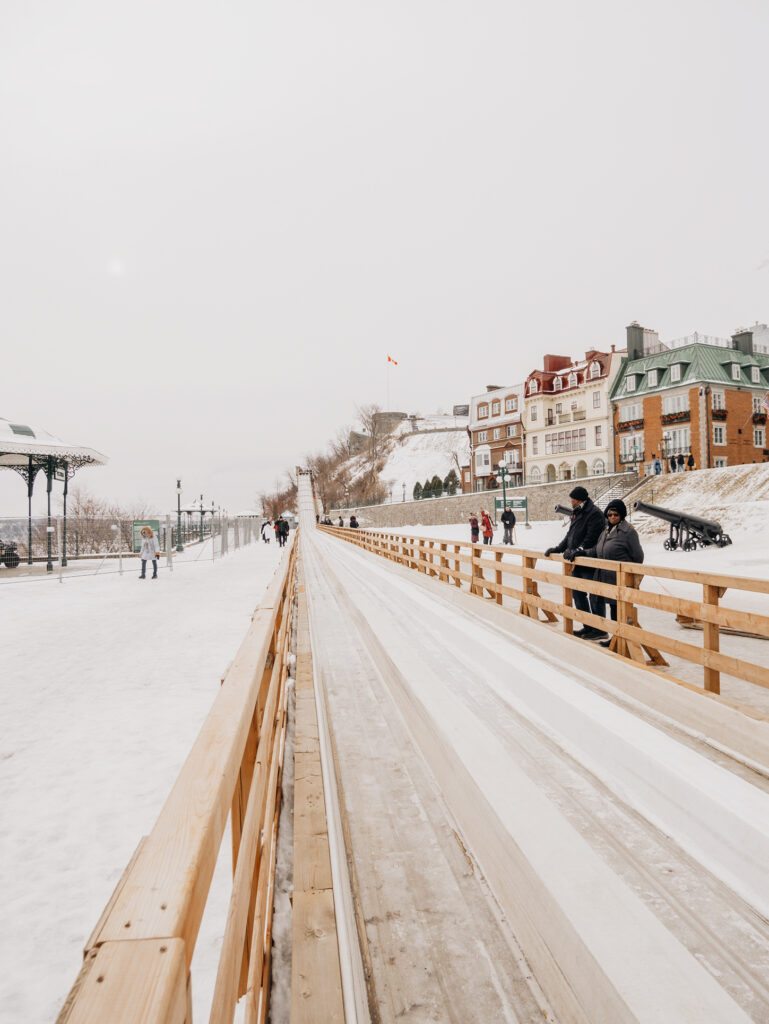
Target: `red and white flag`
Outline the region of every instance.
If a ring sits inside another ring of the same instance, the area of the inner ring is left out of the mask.
[[[764,396],[762,400],[761,405],[765,413],[769,415],[769,391]]]
[[[388,355],[387,358],[388,363],[393,363],[394,365],[398,365],[398,361],[394,360],[391,356]]]

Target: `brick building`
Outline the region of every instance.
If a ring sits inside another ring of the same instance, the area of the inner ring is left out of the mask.
[[[523,384],[506,387],[487,386],[486,392],[471,399],[469,432],[471,441],[471,456],[469,472],[463,470],[462,491],[481,491],[501,486],[500,467],[504,466],[507,472],[506,483],[511,486],[520,486],[523,482],[523,428],[522,424]]]
[[[693,455],[696,469],[768,461],[766,411],[761,404],[769,386],[769,353],[755,351],[753,330],[739,330],[730,340],[696,335],[675,342],[661,343],[657,334],[634,323],[627,327],[627,353],[610,393],[614,414],[615,457],[618,470],[636,464],[641,473],[652,474],[655,458],[659,457],[667,472],[671,455]]]
[[[611,352],[588,350],[583,360],[574,361],[568,356],[545,355],[542,370],[533,370],[525,381],[524,423],[526,439],[524,460],[527,483],[537,484],[604,474],[614,470],[613,447],[611,436],[612,419],[609,391],[622,362],[621,355],[612,348]]]

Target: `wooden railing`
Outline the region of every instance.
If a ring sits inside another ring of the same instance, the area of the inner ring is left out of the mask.
[[[719,694],[721,672],[763,687],[769,687],[769,670],[766,666],[720,652],[721,629],[769,640],[769,615],[724,606],[721,601],[727,590],[769,596],[769,581],[647,565],[579,558],[577,565],[617,572],[616,585],[573,577],[573,564],[554,554],[545,564],[557,563],[558,569],[536,567],[545,558],[542,552],[518,548],[464,544],[424,537],[336,527],[322,527],[323,531],[454,586],[502,604],[504,596],[520,602],[518,610],[522,615],[555,623],[560,615],[565,633],[573,633],[575,621],[611,633],[610,649],[636,662],[659,667],[669,666],[660,651],[702,666],[704,690]],[[681,624],[702,628],[704,643],[700,646],[640,627],[636,608],[647,607],[670,613]],[[578,610],[573,604],[574,589],[617,601],[617,621]],[[668,580],[701,586],[702,601],[640,589],[644,579]],[[551,600],[539,595],[538,583],[554,585],[562,590],[562,601]]]
[[[192,1024],[189,969],[228,815],[232,820],[233,883],[210,1018],[212,1024],[232,1022],[238,998],[245,995],[245,1020],[250,1024],[266,1021],[269,998],[269,964],[275,848],[285,733],[285,697],[296,566],[296,543],[292,533],[289,548],[265,596],[255,612],[247,634],[151,833],[141,842],[86,945],[83,966],[56,1023]]]

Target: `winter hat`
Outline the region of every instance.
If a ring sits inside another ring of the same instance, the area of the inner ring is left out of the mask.
[[[571,491],[569,497],[581,502],[587,500],[589,497],[588,491],[582,486],[578,485]]]
[[[624,502],[620,499],[614,499],[607,504],[604,513],[606,516],[611,511],[618,511],[621,520],[625,520],[627,516],[627,508]]]

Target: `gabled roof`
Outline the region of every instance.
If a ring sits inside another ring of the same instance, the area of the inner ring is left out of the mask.
[[[688,384],[708,383],[726,386],[769,387],[769,355],[758,353],[748,355],[736,349],[726,349],[718,346],[695,343],[680,348],[660,352],[631,361],[625,359],[611,389],[610,398],[613,402],[624,397],[628,399]],[[625,381],[628,376],[633,374],[637,376],[635,389],[626,392]],[[760,367],[760,383],[753,383],[749,370],[756,365]],[[681,377],[678,381],[671,380],[671,367],[677,364],[681,365]],[[735,362],[741,366],[741,380],[733,380],[731,367]],[[657,385],[648,385],[648,372],[653,369],[658,371]]]

